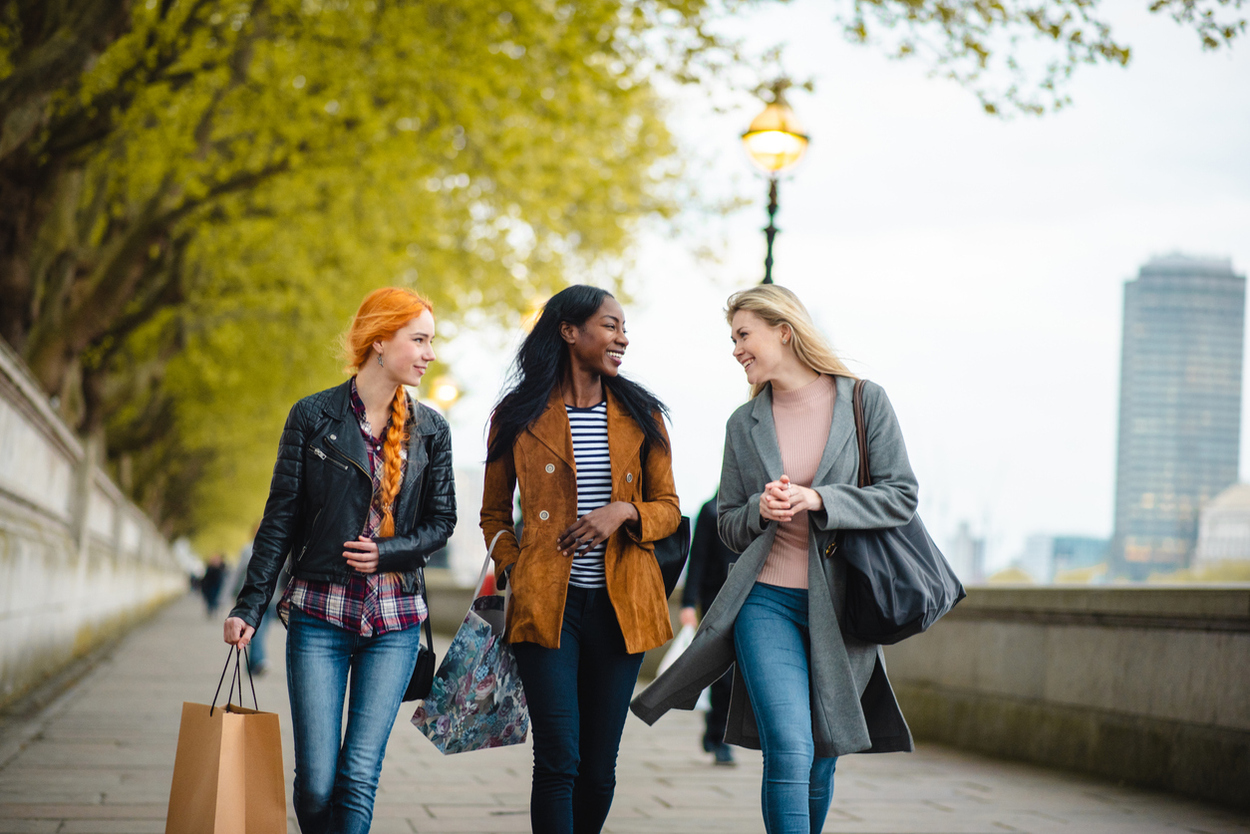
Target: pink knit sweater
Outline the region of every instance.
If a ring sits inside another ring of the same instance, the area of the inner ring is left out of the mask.
[[[818,379],[797,390],[783,392],[772,390],[773,414],[784,470],[793,484],[810,487],[826,445],[831,424],[837,388],[832,377],[822,374]],[[790,588],[806,588],[808,584],[808,553],[810,532],[807,511],[800,511],[789,522],[780,523],[774,542],[758,577],[758,582]]]

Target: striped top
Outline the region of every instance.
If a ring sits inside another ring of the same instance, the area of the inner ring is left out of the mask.
[[[579,518],[611,501],[611,470],[608,441],[606,400],[590,408],[566,407],[571,429],[577,480],[577,513]],[[606,586],[604,562],[605,545],[601,543],[587,553],[573,557],[570,579],[570,585],[586,588],[600,588]]]

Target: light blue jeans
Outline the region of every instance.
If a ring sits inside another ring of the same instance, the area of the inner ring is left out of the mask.
[[[294,806],[302,834],[366,834],[370,828],[375,796],[387,742],[419,651],[420,627],[365,638],[291,607],[287,645],[287,676],[291,707],[295,753]],[[345,735],[341,723],[350,670],[350,695]]]
[[[734,639],[738,665],[743,675],[760,734],[763,757],[762,808],[767,834],[820,834],[832,799],[836,757],[815,757],[810,699],[808,607],[806,589],[785,588],[757,582],[739,611],[734,626]]]

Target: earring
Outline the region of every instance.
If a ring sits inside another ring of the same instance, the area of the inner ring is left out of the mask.
[[[379,366],[380,367],[384,367],[383,359],[381,354],[378,354],[377,358],[377,362]]]
[[[788,345],[789,338],[783,338],[782,340],[782,344],[784,345]]]

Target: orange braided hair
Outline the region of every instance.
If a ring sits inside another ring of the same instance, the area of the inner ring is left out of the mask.
[[[343,339],[343,347],[348,363],[346,370],[350,373],[357,373],[374,353],[373,342],[388,340],[410,321],[433,307],[430,301],[411,289],[388,287],[373,291],[364,299]],[[391,416],[383,446],[383,472],[379,496],[383,514],[379,535],[389,536],[394,534],[393,505],[402,484],[402,463],[401,452],[408,442],[407,420],[408,416],[408,399],[403,386],[397,386],[391,405]]]

